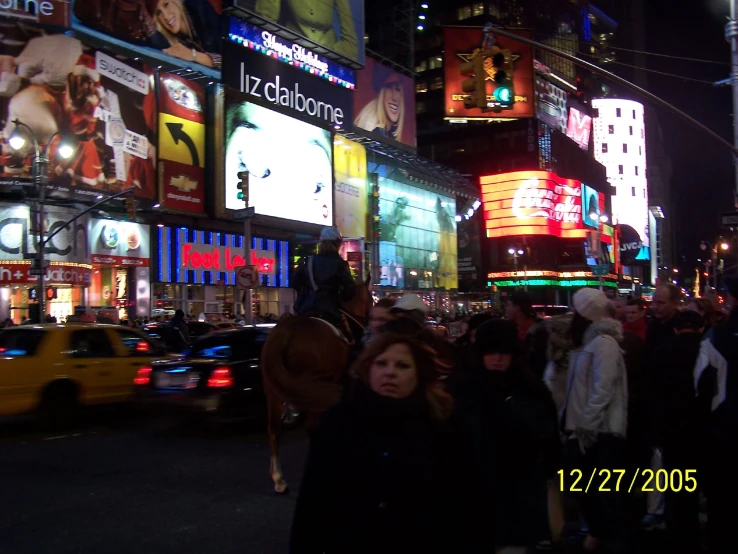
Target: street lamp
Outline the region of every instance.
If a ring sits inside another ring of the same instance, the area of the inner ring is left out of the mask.
[[[508,253],[512,256],[513,256],[514,262],[514,270],[516,274],[518,271],[518,258],[524,254],[524,250],[520,248],[511,247],[508,249]]]
[[[36,137],[31,127],[16,118],[13,122],[15,126],[9,138],[8,143],[13,150],[20,151],[26,146],[27,141],[23,134],[23,129],[30,136],[34,149],[34,154],[32,170],[33,182],[37,189],[38,199],[36,203],[36,226],[38,237],[36,266],[39,270],[37,292],[40,322],[44,323],[45,313],[45,249],[46,241],[44,237],[45,207],[45,196],[48,177],[49,151],[54,139],[61,133],[57,131],[51,135],[42,150]],[[63,142],[58,149],[58,155],[66,160],[74,154],[74,147],[67,143]]]

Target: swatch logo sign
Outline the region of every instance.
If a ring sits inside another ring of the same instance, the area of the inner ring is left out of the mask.
[[[101,75],[106,77],[144,95],[148,94],[149,90],[149,77],[148,75],[129,66],[116,59],[97,50],[96,55],[96,66]]]

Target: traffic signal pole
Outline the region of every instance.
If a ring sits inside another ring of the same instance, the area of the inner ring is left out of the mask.
[[[251,256],[251,216],[247,214],[244,220],[243,240],[245,265],[249,267]],[[237,188],[239,189],[238,198],[244,201],[247,210],[249,206],[249,190],[250,174],[247,170],[238,174],[239,183]],[[244,320],[247,325],[253,325],[253,292],[251,288],[247,288],[244,292],[242,300],[244,307]]]
[[[733,132],[734,148],[738,153],[738,23],[736,15],[736,0],[730,0],[730,17],[725,29],[725,37],[729,41],[731,49],[731,76],[732,90],[733,112]],[[738,160],[734,159],[735,182],[734,201],[735,207],[738,208]]]

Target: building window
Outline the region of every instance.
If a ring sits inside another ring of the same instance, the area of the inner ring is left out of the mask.
[[[608,144],[606,143],[602,143],[602,153],[608,153]]]
[[[416,72],[418,73],[423,72],[427,70],[427,62],[428,61],[424,60],[418,64],[416,68]]]
[[[628,152],[627,145],[625,142],[623,145],[623,153],[627,153]]]
[[[621,108],[616,108],[616,117],[621,117]]]
[[[623,165],[619,165],[618,168],[619,173],[621,176],[624,172],[624,168]]]
[[[428,91],[428,86],[426,82],[422,81],[418,81],[417,83],[416,81],[416,93],[424,93]]]
[[[428,69],[431,70],[435,69],[439,69],[443,67],[443,58],[440,56],[435,56],[433,57],[428,59]]]
[[[459,8],[457,11],[457,19],[460,21],[470,18],[472,13],[472,7],[470,6],[465,6],[467,7]]]
[[[484,7],[484,3],[477,3],[472,6],[472,16],[477,16],[484,15],[485,10]]]
[[[629,126],[629,133],[632,137],[633,133],[633,127],[631,126]]]
[[[639,146],[639,155],[642,155],[642,146]]]
[[[417,102],[416,105],[416,114],[421,114],[426,113],[427,109],[426,103],[424,102]]]
[[[632,187],[632,196],[635,197],[636,195],[636,187]]]
[[[614,125],[609,125],[608,128],[608,134],[614,134]]]
[[[632,113],[633,119],[636,119],[636,110],[633,110]]]
[[[639,175],[639,171],[638,166],[635,166],[635,175],[637,176]]]
[[[434,91],[435,90],[439,90],[443,88],[444,86],[444,81],[442,77],[437,77],[431,82],[430,86],[430,90]]]

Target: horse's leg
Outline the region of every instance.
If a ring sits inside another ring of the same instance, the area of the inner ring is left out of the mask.
[[[285,494],[289,493],[289,488],[287,483],[283,477],[281,466],[279,459],[279,449],[282,432],[282,420],[283,402],[274,394],[268,391],[267,395],[268,409],[268,432],[271,451],[270,468],[270,474],[274,483],[274,489],[277,494]]]

